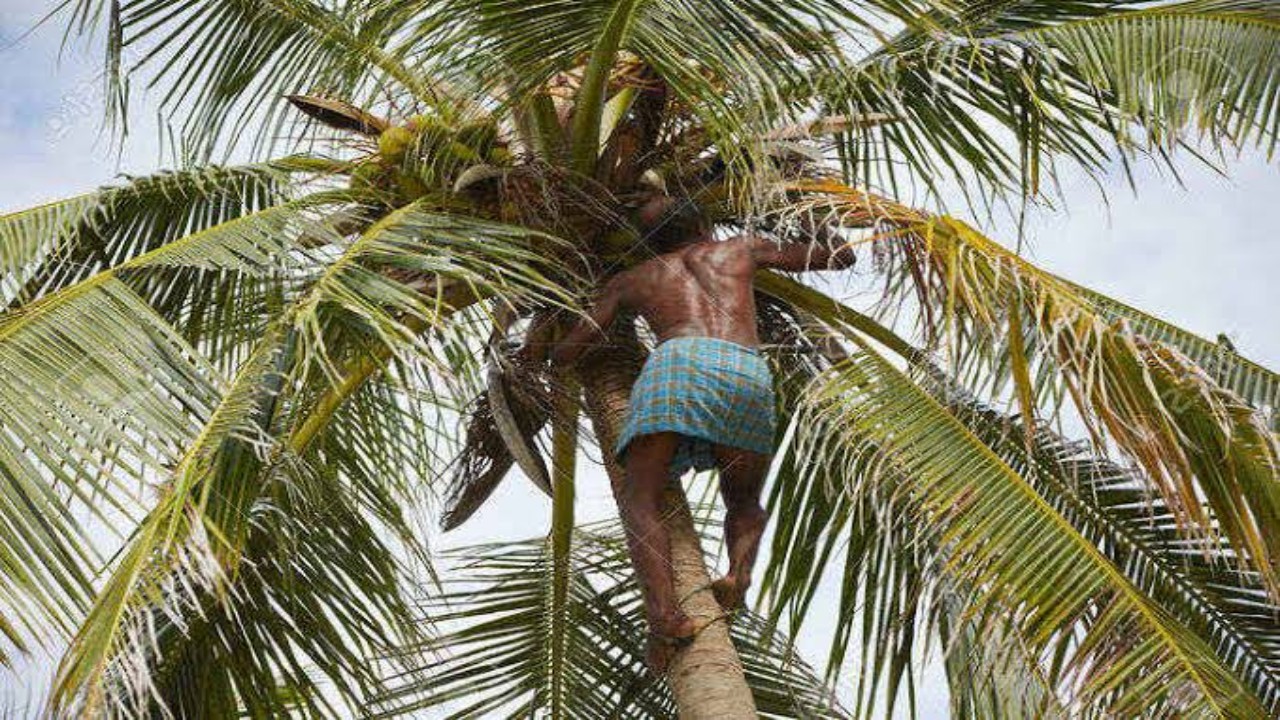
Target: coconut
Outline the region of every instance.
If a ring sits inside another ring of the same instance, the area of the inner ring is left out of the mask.
[[[384,160],[395,163],[402,161],[406,154],[416,141],[415,135],[405,127],[392,127],[383,132],[379,138],[379,152]]]
[[[410,200],[419,198],[427,194],[430,189],[429,185],[416,175],[406,172],[400,172],[396,174],[397,187],[403,197]]]

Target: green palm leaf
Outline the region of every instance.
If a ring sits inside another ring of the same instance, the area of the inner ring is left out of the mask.
[[[1238,354],[1232,349],[1210,341],[1107,296],[1075,284],[1070,284],[1080,295],[1094,305],[1099,314],[1110,321],[1127,323],[1135,334],[1176,348],[1209,374],[1222,387],[1233,392],[1270,418],[1270,423],[1274,431],[1280,432],[1280,375]]]
[[[274,271],[288,254],[291,234],[285,231],[290,223],[305,222],[305,204],[274,207],[206,229],[143,254],[0,317],[0,362],[6,377],[0,407],[6,429],[3,454],[10,527],[30,530],[6,535],[6,554],[30,560],[13,563],[6,574],[6,594],[13,600],[14,584],[28,586],[37,605],[65,630],[74,621],[90,591],[86,579],[98,562],[92,547],[70,517],[82,510],[113,528],[138,515],[143,502],[130,482],[148,483],[180,462],[177,450],[197,438],[199,425],[216,402],[216,373],[175,330],[120,279],[158,267],[200,267],[208,271],[257,274]],[[45,584],[32,584],[40,576],[48,577]],[[32,508],[42,509],[33,520]]]
[[[890,265],[889,304],[896,307],[914,298],[926,343],[942,347],[953,370],[971,386],[986,384],[997,394],[1010,376],[1025,418],[1034,418],[1041,397],[1055,393],[1068,395],[1100,450],[1107,450],[1106,437],[1144,468],[1145,476],[1179,518],[1188,535],[1209,538],[1224,532],[1252,570],[1262,573],[1274,595],[1277,587],[1276,540],[1262,529],[1280,517],[1280,488],[1274,481],[1280,462],[1280,450],[1261,413],[1216,383],[1181,353],[1135,334],[1130,326],[1111,324],[1096,295],[1083,295],[1072,285],[1042,271],[960,221],[928,216],[832,183],[799,186],[815,191],[810,206],[838,216],[869,211],[892,226],[874,238]]]
[[[455,717],[489,717],[496,714],[527,715],[560,706],[560,718],[669,717],[675,710],[668,690],[645,670],[641,606],[619,526],[579,527],[574,535],[566,604],[554,603],[556,569],[550,539],[485,545],[452,551],[453,563],[468,570],[425,602],[430,617],[444,632],[425,649],[435,660],[385,698],[382,715],[393,716],[430,709]],[[784,639],[771,638],[760,620],[746,613],[734,621],[733,632],[763,717],[847,717],[832,699],[832,693],[788,647]],[[564,630],[563,661],[554,664],[548,640],[556,625]],[[555,687],[561,688],[559,699],[553,700]]]
[[[155,630],[145,617],[159,603],[176,606],[168,614],[181,616],[184,605],[197,610],[205,588],[218,589],[237,572],[241,545],[248,530],[248,509],[243,503],[255,497],[250,484],[257,482],[263,466],[253,448],[267,442],[262,425],[270,423],[270,417],[260,417],[272,402],[270,373],[281,373],[287,334],[279,329],[264,338],[179,460],[156,505],[138,527],[78,633],[61,666],[53,702],[66,712],[76,707],[89,714],[105,707],[125,707],[144,713],[151,695],[152,676],[147,670],[146,650],[156,642],[144,634]]]
[[[1280,19],[1273,3],[1235,0],[1194,0],[1073,21],[1017,32],[1012,39],[1024,40],[1061,59],[1075,76],[1105,93],[1120,122],[1138,122],[1156,142],[1169,146],[1186,136],[1188,128],[1216,146],[1240,147],[1250,142],[1265,144],[1273,153],[1280,138]]]
[[[377,12],[370,3],[345,3],[337,7],[307,0],[269,0],[265,2],[226,0],[171,5],[140,0],[66,0],[59,6],[70,11],[74,28],[84,33],[105,22],[114,32],[114,41],[108,44],[107,66],[113,69],[111,95],[121,99],[116,110],[124,113],[130,76],[141,73],[162,95],[162,109],[168,118],[179,121],[177,134],[189,156],[206,158],[223,142],[237,143],[246,137],[256,150],[275,143],[285,128],[288,94],[314,90],[363,99],[388,86],[409,92],[409,96],[429,101],[435,95],[428,82],[385,48],[403,18],[398,12]]]
[[[98,562],[92,545],[73,517],[83,512],[115,524],[140,512],[133,482],[142,483],[176,459],[174,451],[195,435],[197,421],[217,399],[215,374],[171,328],[121,282],[106,276],[50,297],[0,319],[0,363],[7,381],[0,386],[0,420],[6,431],[0,439],[6,497],[4,522],[10,529],[29,529],[3,535],[3,555],[11,559],[3,579],[6,596],[25,585],[40,612],[27,616],[34,624],[42,614],[64,631],[74,623],[91,591],[87,582]]]
[[[1014,419],[1006,418],[951,393],[956,416],[1014,468],[1083,533],[1137,586],[1174,618],[1199,635],[1273,713],[1280,704],[1280,627],[1274,622],[1280,611],[1257,576],[1232,568],[1232,551],[1226,542],[1210,547],[1196,547],[1177,531],[1175,515],[1158,499],[1148,496],[1143,479],[1133,471],[1088,454],[1087,443],[1071,443],[1046,430],[1040,430],[1030,451]]]
[[[1072,713],[1061,700],[1041,661],[1011,623],[1000,618],[974,617],[966,603],[967,595],[952,588],[942,588],[934,611],[938,634],[945,651],[944,659],[950,697],[951,717],[961,720],[985,718],[1040,718],[1045,720],[1084,719],[1106,715],[1079,708]]]
[[[1197,139],[1212,146],[1239,148],[1251,142],[1274,150],[1280,131],[1275,57],[1280,47],[1280,26],[1269,2],[1208,1],[1204,2],[962,2],[932,16],[934,23],[910,26],[863,58],[853,58],[835,74],[821,73],[817,85],[827,110],[854,117],[886,112],[896,120],[873,130],[846,133],[836,141],[846,172],[874,186],[905,188],[910,181],[939,191],[938,177],[952,177],[967,189],[1040,195],[1044,176],[1055,173],[1058,161],[1069,159],[1095,173],[1103,170],[1113,144],[1126,154],[1150,144],[1166,149]],[[1135,131],[1146,132],[1149,144],[1134,137]],[[908,174],[892,167],[905,163]]]
[[[1261,528],[1277,516],[1280,500],[1274,481],[1277,464],[1276,443],[1257,412],[1195,369],[1184,356],[1134,336],[1128,328],[1111,326],[1071,290],[963,225],[951,224],[947,230],[931,223],[925,231],[927,252],[941,251],[929,261],[939,272],[933,302],[943,308],[944,322],[952,323],[958,348],[972,342],[975,348],[1004,333],[1008,320],[987,313],[1004,302],[996,298],[1007,292],[1039,337],[1035,345],[1027,344],[1023,352],[1062,372],[1065,382],[1084,419],[1096,434],[1104,425],[1112,438],[1141,465],[1169,504],[1192,527],[1209,528],[1207,517],[1197,509],[1196,491],[1205,493],[1218,523],[1237,549],[1249,555],[1253,567],[1273,579],[1275,551]],[[1171,438],[1170,432],[1181,438],[1162,447],[1161,437]],[[982,300],[967,295],[981,286]],[[980,306],[983,319],[968,314]],[[1229,457],[1226,465],[1212,458]]]
[[[63,707],[131,707],[142,713],[153,700],[150,668],[157,660],[140,650],[156,642],[142,633],[155,631],[147,616],[197,614],[209,600],[236,594],[234,581],[253,528],[248,521],[256,500],[272,485],[261,478],[281,471],[272,466],[283,455],[308,448],[310,444],[292,441],[281,446],[272,436],[272,417],[261,410],[265,402],[272,407],[283,381],[278,374],[305,378],[318,359],[328,371],[338,372],[333,353],[349,339],[333,331],[355,322],[358,333],[369,327],[391,347],[415,342],[416,332],[404,323],[416,321],[417,327],[436,326],[457,308],[427,305],[429,298],[380,272],[392,268],[416,272],[438,284],[448,282],[493,293],[493,285],[511,289],[509,278],[519,279],[519,247],[508,244],[508,261],[497,274],[491,263],[467,263],[464,248],[482,242],[490,258],[502,254],[501,227],[428,214],[411,205],[371,228],[296,299],[275,330],[262,339],[178,463],[156,507],[138,527],[63,664],[56,699]],[[255,252],[265,237],[284,244],[292,235],[275,226],[257,227],[253,217],[235,221],[266,232],[243,232],[223,227],[197,234],[129,262],[124,269],[199,262],[214,267],[255,267],[272,253]],[[342,451],[329,445],[328,460],[340,469],[364,468],[357,443]],[[396,521],[402,537],[410,536],[397,510],[383,515]],[[374,498],[383,509],[396,507],[386,495]],[[287,361],[279,359],[288,338]],[[99,698],[105,686],[114,695]],[[267,464],[262,456],[278,458]]]
[[[839,671],[856,618],[863,618],[864,647],[876,647],[873,657],[904,663],[912,660],[911,633],[899,619],[929,617],[943,639],[957,711],[1003,706],[1002,716],[1038,716],[1033,710],[1050,700],[1042,686],[1053,685],[1014,628],[981,628],[957,606],[956,587],[944,583],[931,594],[922,592],[919,574],[934,553],[931,540],[912,526],[913,511],[894,508],[892,497],[901,480],[880,475],[876,485],[861,474],[843,475],[843,466],[810,462],[810,449],[792,441],[781,448],[783,461],[773,489],[774,551],[765,579],[765,593],[775,617],[790,616],[794,634],[809,615],[809,603],[843,548],[842,598],[828,672]],[[1171,511],[1149,491],[1141,474],[1088,454],[1088,443],[1069,443],[1036,421],[1036,442],[1029,448],[1021,421],[995,414],[941,374],[921,352],[814,292],[770,281],[768,288],[802,306],[809,305],[841,335],[868,332],[925,373],[921,385],[1075,526],[1154,603],[1199,635],[1269,708],[1277,703],[1275,608],[1257,577],[1234,568],[1233,553],[1227,545],[1201,546],[1187,540]],[[828,365],[824,355],[810,354],[805,369],[783,384],[788,398]],[[892,622],[877,623],[881,607]]]
[[[122,634],[122,653],[109,663],[99,691],[117,696],[115,707],[148,714],[171,713],[183,716],[219,716],[244,712],[275,716],[333,717],[355,713],[382,689],[380,678],[398,670],[384,659],[406,644],[422,640],[423,626],[405,599],[406,558],[424,557],[405,520],[405,504],[411,496],[399,476],[361,458],[344,433],[324,432],[312,446],[312,454],[305,459],[276,454],[267,464],[242,456],[234,461],[245,483],[238,494],[224,495],[236,483],[226,461],[220,464],[221,475],[207,478],[218,485],[202,522],[216,524],[225,510],[237,510],[243,535],[233,549],[221,544],[205,551],[231,551],[237,562],[212,588],[174,582],[173,569],[161,595],[144,597],[146,603],[130,609],[137,621]],[[342,428],[377,419],[378,423],[365,425],[367,436],[393,447],[393,437],[416,433],[427,415],[385,415],[384,389],[370,385],[342,409],[329,427]],[[140,693],[139,677],[148,678],[155,695]],[[231,460],[237,452],[224,446],[222,459]]]
[[[1086,631],[1064,665],[1080,688],[1081,702],[1124,714],[1162,705],[1175,711],[1245,718],[1263,714],[1257,700],[1216,657],[1210,647],[1147,598],[1081,534],[1014,471],[908,377],[865,346],[814,390],[811,402],[818,428],[846,428],[820,441],[838,463],[882,463],[908,482],[906,491],[921,504],[923,521],[936,530],[948,560],[947,571],[984,591],[983,608],[997,604],[1011,615],[1021,634],[1042,650],[1066,640],[1079,622]],[[1135,681],[1134,665],[1145,669]]]
[[[266,208],[283,200],[289,175],[281,165],[272,162],[236,167],[209,167],[132,179],[130,183],[0,217],[0,296],[12,307],[30,302],[176,240],[184,236]]]
[[[344,249],[342,256],[326,268],[298,301],[294,322],[300,332],[304,362],[322,369],[333,378],[339,377],[340,351],[329,347],[328,335],[337,332],[364,339],[363,353],[371,347],[425,347],[416,339],[422,327],[435,324],[458,309],[443,295],[448,287],[463,289],[469,303],[480,297],[500,294],[507,303],[540,301],[553,306],[573,307],[577,302],[549,277],[548,257],[528,245],[533,238],[565,249],[569,246],[558,238],[519,227],[437,212],[428,199],[393,211]]]

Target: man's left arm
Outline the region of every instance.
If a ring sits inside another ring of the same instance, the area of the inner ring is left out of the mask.
[[[852,243],[842,242],[835,244],[828,244],[837,238],[824,238],[825,242],[798,243],[794,242],[780,243],[755,236],[744,236],[741,241],[748,243],[758,268],[780,270],[790,272],[802,272],[824,270],[842,270],[854,266],[856,257]]]

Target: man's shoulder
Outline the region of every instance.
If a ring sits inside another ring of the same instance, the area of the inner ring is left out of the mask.
[[[727,262],[752,262],[754,245],[750,238],[745,236],[736,236],[721,240],[699,242],[683,249],[685,259],[692,263],[713,263],[717,265],[721,265]]]
[[[688,272],[690,268],[708,263],[719,264],[737,259],[750,261],[753,251],[753,245],[749,238],[736,237],[727,239],[698,241],[669,252],[654,256],[634,266],[626,272],[635,277],[645,277],[655,274],[667,274],[673,272]]]

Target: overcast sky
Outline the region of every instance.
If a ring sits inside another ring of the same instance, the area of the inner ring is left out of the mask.
[[[1187,161],[1182,167],[1185,188],[1149,167],[1138,168],[1136,197],[1117,168],[1100,190],[1081,176],[1064,179],[1065,210],[1035,213],[1028,226],[1028,254],[1043,267],[1209,337],[1226,332],[1241,353],[1272,368],[1280,367],[1280,323],[1275,319],[1280,292],[1280,165],[1253,154],[1229,165],[1227,179]],[[22,41],[17,40],[51,3],[28,0],[0,0],[0,214],[90,190],[122,174],[147,174],[158,168],[158,144],[143,121],[118,158],[98,134],[102,99],[97,74],[99,58],[75,46],[58,62],[60,29],[51,26]],[[546,519],[528,510],[532,495],[524,484],[509,481],[496,499],[457,537],[461,542],[530,536],[545,530]],[[598,472],[587,472],[581,484],[582,515],[591,518],[613,514],[605,480]],[[945,694],[939,687],[925,687],[922,698],[924,718],[945,718]],[[0,673],[0,699],[15,690],[16,676]],[[825,645],[820,626],[802,644],[820,652]],[[992,230],[1011,242],[1012,223],[998,223]]]

